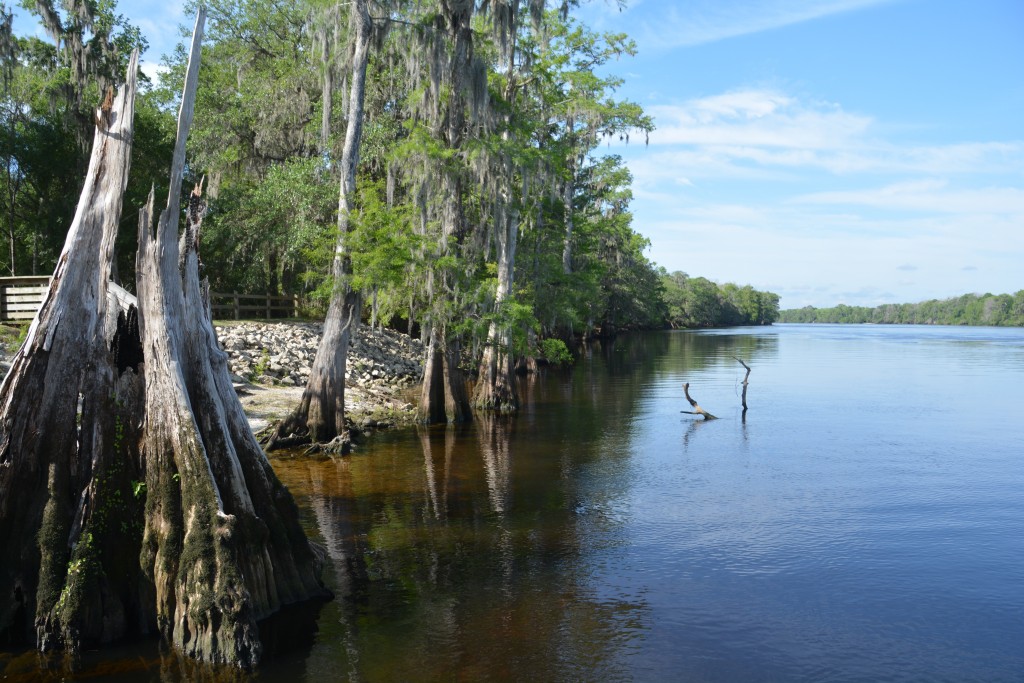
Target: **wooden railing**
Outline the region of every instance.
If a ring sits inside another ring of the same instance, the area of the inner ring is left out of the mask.
[[[254,319],[261,318],[265,319],[294,317],[298,315],[298,301],[296,296],[283,296],[230,293],[211,293],[211,306],[214,319]],[[0,321],[28,321],[33,319],[42,302],[50,283],[50,276],[28,276],[24,277],[0,277]],[[108,295],[112,295],[123,308],[130,302],[134,304],[134,297],[113,284]]]
[[[266,319],[296,317],[298,313],[298,301],[296,295],[286,296],[255,294],[223,293],[210,292],[212,314],[214,319],[245,319],[262,318]]]
[[[0,321],[29,321],[33,319],[43,300],[48,289],[51,278],[47,276],[26,276],[22,277],[0,277]]]

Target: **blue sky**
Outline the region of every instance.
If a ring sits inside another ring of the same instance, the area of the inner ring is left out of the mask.
[[[1024,288],[1024,0],[632,0],[622,12],[612,0],[594,0],[576,13],[595,30],[624,31],[637,41],[639,56],[613,63],[612,70],[627,79],[620,94],[641,104],[657,121],[649,143],[613,144],[609,151],[623,155],[634,174],[634,227],[651,240],[650,258],[669,269],[780,293],[783,307],[881,304],[943,298],[969,292],[1009,293]],[[180,3],[120,0],[118,10],[142,29],[150,44],[148,71],[177,40],[177,25],[186,22]]]
[[[692,0],[682,2],[639,0],[622,11],[604,1],[588,5],[582,15],[593,28],[626,32],[636,40],[640,55],[613,68],[628,80],[620,93],[644,106],[659,126],[647,147],[634,143],[616,148],[633,170],[635,228],[652,241],[651,259],[669,269],[779,292],[784,307],[880,304],[948,297],[968,292],[1013,292],[1024,288],[1024,2],[1017,0]]]

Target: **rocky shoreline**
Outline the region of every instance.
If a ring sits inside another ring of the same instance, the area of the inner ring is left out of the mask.
[[[216,332],[222,348],[227,352],[230,371],[241,401],[254,431],[259,432],[283,417],[298,404],[309,375],[322,332],[322,323],[284,321],[276,322],[224,322],[216,325]],[[403,334],[389,330],[379,331],[362,326],[349,351],[345,400],[347,417],[360,432],[413,423],[415,419],[415,402],[422,375],[422,343]]]
[[[226,351],[233,382],[254,431],[260,432],[288,414],[298,404],[309,375],[322,332],[322,323],[289,321],[271,322],[232,321],[216,324],[216,332],[222,348]],[[349,351],[345,400],[347,416],[357,430],[364,433],[382,428],[414,423],[419,384],[422,377],[422,342],[391,330],[377,331],[362,326]],[[12,339],[0,345],[0,372],[6,373],[16,348],[9,348]]]

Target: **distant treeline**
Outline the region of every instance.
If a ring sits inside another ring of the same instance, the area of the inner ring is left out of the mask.
[[[889,304],[873,307],[848,306],[841,304],[833,308],[816,308],[809,306],[803,308],[783,310],[779,316],[779,322],[790,323],[863,323],[896,324],[970,325],[985,326],[1024,326],[1024,289],[1012,294],[970,294],[943,300],[932,300],[910,304]]]
[[[761,292],[748,285],[741,287],[731,283],[720,285],[702,277],[690,277],[686,273],[678,271],[670,273],[661,268],[660,275],[663,290],[662,295],[666,310],[666,319],[671,328],[697,328],[751,325],[769,325],[779,318],[779,295],[769,292]]]

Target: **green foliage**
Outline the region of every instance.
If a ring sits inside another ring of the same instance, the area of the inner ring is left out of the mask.
[[[71,223],[83,182],[93,133],[93,113],[107,85],[121,83],[132,48],[146,46],[138,30],[116,13],[113,2],[86,3],[73,0],[55,8],[48,0],[25,5],[34,14],[54,12],[61,26],[48,26],[49,42],[33,37],[8,36],[0,53],[0,155],[0,221],[7,243],[0,253],[0,269],[7,274],[42,274],[52,272]],[[143,203],[153,181],[167,183],[174,115],[162,110],[141,76],[141,90],[136,100],[136,117],[131,174],[124,204],[128,224],[134,226],[134,209]],[[135,229],[124,230],[117,241],[117,271],[128,275],[134,271]]]
[[[555,365],[571,364],[575,359],[563,340],[555,338],[548,338],[540,341],[540,347],[541,357],[550,364]]]
[[[731,283],[719,285],[702,277],[692,278],[680,271],[671,273],[661,270],[660,277],[664,292],[664,300],[667,307],[667,321],[673,328],[692,328],[749,325],[769,325],[778,319],[778,295],[770,292],[761,292],[748,285],[741,287]]]
[[[313,290],[327,278],[328,269],[311,269],[310,256],[335,234],[334,215],[337,200],[335,183],[317,159],[294,158],[284,163],[270,166],[263,177],[244,176],[221,187],[218,196],[210,201],[209,213],[205,219],[201,255],[213,291],[235,291],[277,294]]]
[[[790,309],[780,312],[780,321],[788,323],[852,323],[970,325],[993,326],[1024,326],[1024,289],[1012,294],[968,294],[944,300],[930,300],[918,303],[888,304],[875,307],[860,307],[841,304],[832,308],[815,308],[810,306],[799,309]]]

